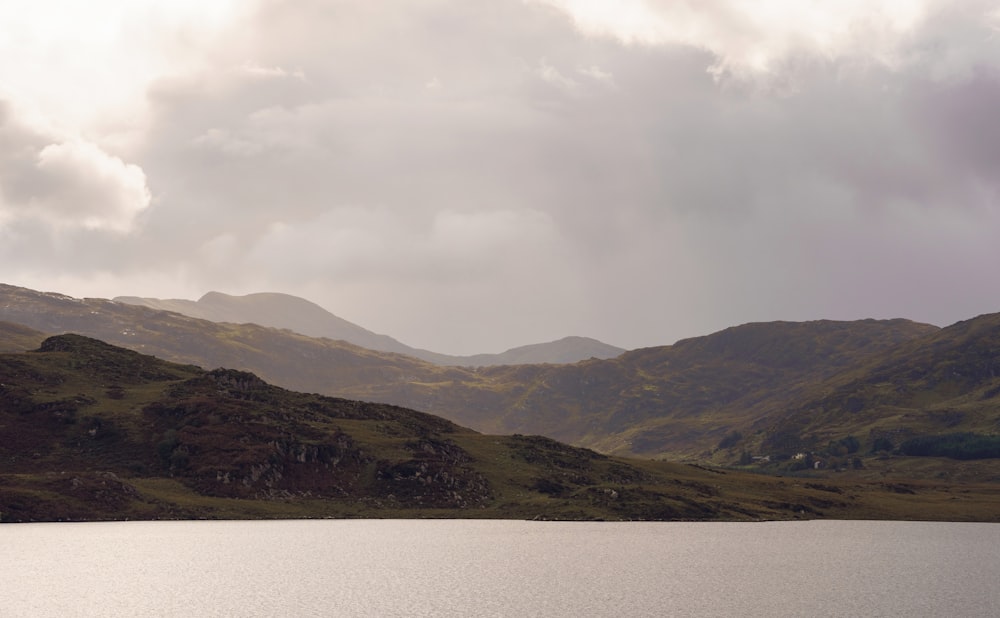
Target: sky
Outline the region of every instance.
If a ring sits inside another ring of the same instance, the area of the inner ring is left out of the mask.
[[[451,354],[486,353],[574,334],[629,348],[663,345],[747,322],[902,317],[943,326],[1000,308],[1000,2],[971,0],[613,0],[171,0],[5,0],[0,6],[0,282],[80,297],[141,296],[196,299],[205,293],[285,292],[312,300],[341,317],[414,346]]]

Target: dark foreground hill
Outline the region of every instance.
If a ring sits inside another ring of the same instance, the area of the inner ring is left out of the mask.
[[[681,465],[609,457],[539,437],[482,435],[433,416],[396,407],[292,392],[270,385],[249,373],[224,369],[211,371],[169,363],[75,334],[47,338],[37,351],[0,355],[0,514],[3,521],[192,518],[351,517],[486,517],[503,518],[736,520],[805,517],[995,520],[1000,518],[1000,487],[984,485],[947,486],[928,483],[901,485],[857,481],[810,483]]]
[[[624,350],[587,337],[566,337],[556,341],[517,347],[498,354],[480,354],[469,356],[454,356],[411,347],[404,344],[389,336],[374,333],[339,317],[310,301],[290,295],[277,293],[258,293],[241,296],[234,296],[217,292],[209,292],[198,300],[115,297],[115,302],[174,312],[200,319],[238,324],[250,323],[288,330],[311,337],[341,340],[370,350],[403,354],[439,365],[452,366],[484,366],[532,363],[570,363],[592,358],[610,358],[620,355]]]
[[[698,456],[713,449],[724,436],[788,409],[805,388],[908,340],[937,331],[936,327],[903,320],[750,324],[667,346],[633,351],[612,359],[596,359],[569,365],[520,365],[479,368],[442,367],[408,356],[371,351],[339,341],[314,338],[252,324],[241,325],[200,320],[176,313],[99,299],[79,299],[0,284],[0,318],[52,334],[77,332],[168,360],[208,367],[231,367],[252,371],[266,380],[290,389],[395,404],[436,414],[483,432],[540,434],[607,452],[651,456]]]
[[[375,352],[341,342],[258,326],[217,323],[100,299],[79,299],[0,285],[0,318],[53,334],[74,331],[177,362],[248,370],[283,388],[397,405],[430,413],[489,434],[538,434],[608,454],[671,459],[785,472],[837,473],[846,469],[871,477],[998,481],[1000,469],[1000,314],[981,316],[944,329],[903,320],[816,321],[749,324],[665,346],[631,351],[616,358],[561,365],[523,365],[474,368],[442,367],[404,355]],[[24,350],[36,346],[44,336],[16,324],[7,324],[7,350]]]

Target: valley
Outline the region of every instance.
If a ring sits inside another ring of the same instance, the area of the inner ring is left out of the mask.
[[[385,472],[396,465],[425,479],[432,466],[462,463],[463,471],[446,472],[451,483],[465,483],[459,503],[421,493],[428,502],[400,501],[400,492],[378,489],[378,484],[343,490],[359,497],[348,508],[330,495],[316,496],[315,513],[367,517],[422,509],[470,509],[485,516],[537,516],[574,518],[763,518],[790,516],[744,494],[699,515],[675,504],[655,515],[658,488],[628,494],[638,502],[620,509],[623,502],[596,507],[625,487],[695,484],[725,477],[765,493],[792,491],[787,500],[767,500],[770,504],[804,504],[797,494],[805,482],[835,488],[825,492],[859,500],[825,501],[824,517],[842,508],[856,516],[880,518],[879,511],[861,497],[870,494],[881,504],[935,497],[911,516],[962,503],[956,498],[989,496],[1000,481],[1000,315],[989,314],[942,328],[905,320],[774,322],[742,325],[670,345],[562,364],[451,366],[252,323],[216,322],[136,304],[77,298],[0,285],[0,350],[13,366],[30,367],[23,359],[77,354],[76,363],[47,378],[42,367],[5,378],[3,410],[45,411],[40,426],[14,415],[3,426],[8,461],[6,487],[21,487],[19,495],[41,495],[33,444],[48,439],[90,444],[79,434],[92,417],[128,438],[109,450],[119,459],[69,459],[70,452],[58,446],[48,464],[38,450],[45,475],[64,468],[109,472],[141,495],[162,493],[193,504],[227,504],[266,497],[266,510],[278,508],[284,496],[304,508],[314,490],[283,471],[268,492],[257,485],[265,461],[304,455],[309,463],[341,456],[309,449],[337,436],[373,438],[378,446],[354,451],[355,468],[345,468],[356,479],[402,474]],[[219,449],[233,455],[255,440],[271,446],[247,446],[239,483],[223,491],[209,480],[235,472],[223,460],[193,460],[191,454]],[[283,403],[260,405],[238,397],[217,401],[218,380],[247,380]],[[56,349],[64,332],[86,336],[79,340],[100,366],[108,354],[119,378],[89,375],[79,352]],[[375,431],[370,418],[345,417],[342,406],[359,406],[374,415],[411,414],[410,421],[393,420],[432,438],[430,443],[387,425]],[[162,381],[123,382],[127,365],[156,367]],[[196,463],[204,478],[186,479],[168,462],[176,454]],[[261,425],[232,424],[253,414],[269,420]],[[256,412],[221,414],[232,406],[250,406]],[[163,443],[178,440],[164,457],[154,453]],[[478,494],[472,488],[484,478],[491,490]],[[610,469],[630,470],[619,484]],[[211,427],[212,439],[190,428]],[[66,412],[66,427],[50,418]],[[706,496],[683,494],[699,505]],[[544,464],[540,470],[509,463]],[[100,485],[111,477],[85,477]],[[505,462],[490,470],[486,462]]]
[[[340,517],[432,517],[633,520],[713,520],[732,521],[829,517],[994,521],[1000,512],[1000,484],[970,483],[960,486],[938,482],[869,481],[848,477],[827,481],[775,477],[675,463],[620,458],[570,446],[540,436],[480,434],[434,416],[397,407],[297,393],[269,385],[249,372],[174,364],[75,334],[46,338],[36,351],[0,354],[0,520],[8,522],[145,519]]]

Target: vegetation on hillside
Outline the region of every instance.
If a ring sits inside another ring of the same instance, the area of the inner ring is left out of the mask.
[[[918,484],[902,493],[884,483],[851,481],[816,484],[675,464],[610,457],[536,436],[494,436],[479,434],[438,417],[397,407],[293,392],[274,387],[249,372],[174,364],[73,334],[46,338],[37,351],[0,355],[0,521],[186,518],[346,517],[484,517],[585,519],[698,519],[735,520],[807,517],[994,520],[1000,512],[1000,487]]]
[[[805,392],[784,414],[757,425],[757,450],[787,455],[799,451],[820,449],[827,442],[851,435],[858,437],[862,451],[917,455],[959,453],[959,448],[929,449],[915,446],[947,442],[956,443],[956,435],[962,435],[970,453],[990,453],[989,448],[973,448],[970,444],[991,444],[1000,434],[1000,321],[1000,313],[965,321],[904,343],[855,367],[850,368]]]
[[[344,343],[251,325],[221,324],[152,309],[97,299],[77,299],[0,285],[3,302],[0,317],[51,333],[77,332],[169,360],[209,367],[232,367],[251,371],[271,382],[291,389],[394,404],[433,413],[485,432],[540,434],[607,452],[651,456],[700,456],[730,431],[748,427],[748,416],[755,419],[785,408],[804,384],[814,383],[845,366],[935,328],[902,320],[886,321],[787,323],[748,325],[662,347],[633,351],[614,359],[586,361],[571,365],[521,365],[480,368],[440,367],[407,356],[375,352]]]
[[[25,351],[37,348],[40,343],[48,336],[41,332],[22,325],[4,321],[0,321],[0,353]]]
[[[1000,349],[1000,315],[986,315],[943,329],[902,320],[821,321],[749,324],[665,346],[635,350],[616,358],[563,365],[517,365],[494,367],[441,367],[407,356],[375,352],[340,342],[252,325],[223,324],[97,299],[78,299],[0,285],[0,318],[48,332],[76,331],[166,359],[208,367],[234,367],[286,388],[420,409],[483,432],[539,434],[604,453],[698,462],[775,473],[846,471],[873,478],[882,473],[927,478],[997,480],[1000,469],[991,458],[978,460],[975,470],[957,465],[946,455],[915,461],[907,442],[971,433],[988,442],[1000,432],[1000,381],[995,351]],[[10,350],[26,349],[28,341],[40,341],[40,333],[23,329]]]

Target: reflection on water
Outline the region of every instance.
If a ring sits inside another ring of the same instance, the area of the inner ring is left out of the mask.
[[[11,616],[842,616],[1000,616],[1000,524],[890,522],[658,523],[592,523],[448,520],[327,520],[247,522],[140,522],[0,525],[0,615]]]

